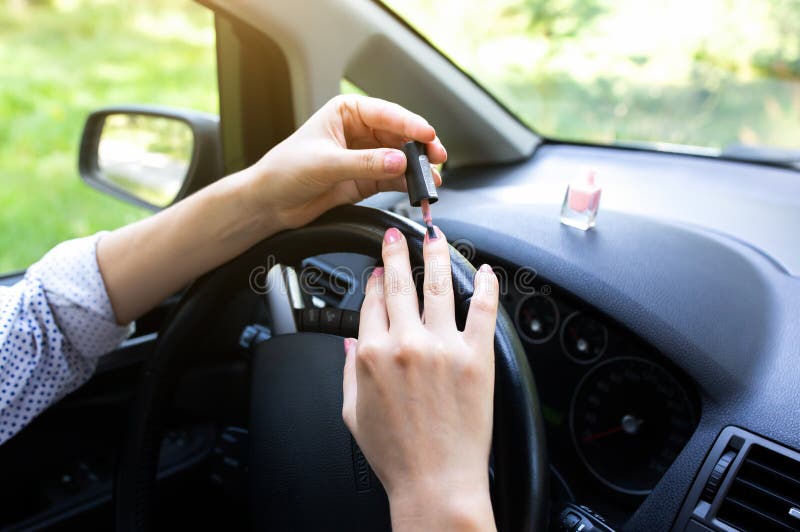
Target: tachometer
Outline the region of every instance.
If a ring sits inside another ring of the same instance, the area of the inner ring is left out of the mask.
[[[558,309],[554,301],[549,297],[542,295],[531,295],[521,301],[517,308],[516,319],[519,332],[528,341],[534,343],[542,343],[550,339],[558,329],[559,315]]]
[[[603,483],[618,491],[631,494],[645,494],[649,493],[685,445],[695,428],[694,409],[688,394],[675,377],[659,365],[644,359],[626,357],[611,359],[598,365],[587,373],[576,390],[570,411],[570,425],[575,448],[589,471]]]

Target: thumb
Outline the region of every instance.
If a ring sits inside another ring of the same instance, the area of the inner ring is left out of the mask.
[[[344,338],[344,346],[346,354],[343,375],[343,401],[342,414],[344,421],[351,433],[355,434],[356,422],[356,408],[357,392],[356,369],[355,363],[357,340],[353,338]]]
[[[405,173],[406,167],[406,157],[401,150],[386,148],[377,148],[375,149],[346,149],[338,158],[340,169],[339,175],[344,179],[384,180],[394,178]]]

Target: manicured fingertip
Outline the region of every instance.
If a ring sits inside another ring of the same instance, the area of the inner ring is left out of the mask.
[[[442,239],[444,239],[444,235],[438,226],[433,225],[431,226],[427,226],[426,230],[425,239],[425,243],[433,243],[438,242]]]
[[[427,239],[431,240],[439,238],[438,237],[438,236],[434,227],[435,226],[428,226],[427,229],[426,233]]]
[[[396,228],[393,227],[388,229],[385,233],[384,238],[384,245],[390,245],[396,242],[399,242],[402,238],[402,233]]]
[[[488,264],[482,264],[476,273],[474,281],[475,293],[488,294],[493,297],[497,297],[496,290],[498,282],[498,279],[492,266]]]
[[[371,275],[371,277],[375,278],[383,276],[384,272],[384,268],[382,267],[376,267],[372,270]]]
[[[484,263],[475,275],[474,290],[467,317],[464,333],[467,338],[486,346],[491,345],[495,329],[495,325],[499,300],[498,280],[490,265]]]
[[[355,349],[357,343],[357,339],[355,338],[349,337],[344,339],[344,342],[345,354],[351,354]]]
[[[391,175],[397,175],[401,174],[405,171],[406,163],[405,155],[400,150],[390,150],[385,153],[383,163],[384,172]]]

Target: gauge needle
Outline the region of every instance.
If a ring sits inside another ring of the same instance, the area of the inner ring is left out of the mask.
[[[620,425],[598,433],[588,435],[583,438],[583,443],[589,443],[620,432],[624,432],[631,435],[634,435],[638,433],[639,429],[644,422],[644,420],[636,418],[635,416],[628,414],[622,417]]]
[[[610,429],[600,432],[593,434],[588,435],[583,438],[583,443],[590,443],[597,440],[623,431],[624,430],[622,425],[619,425]]]

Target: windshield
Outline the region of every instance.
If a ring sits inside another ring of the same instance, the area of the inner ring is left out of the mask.
[[[538,134],[555,139],[589,143],[627,145],[790,163],[800,160],[800,0],[386,0],[386,4],[495,96]]]

